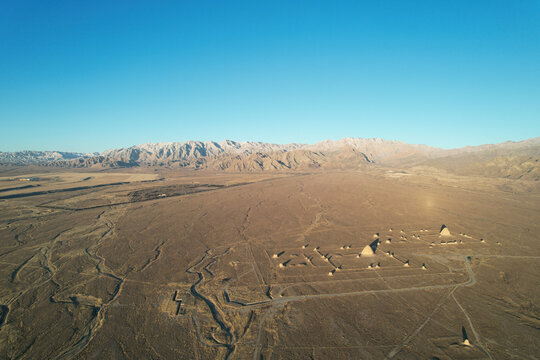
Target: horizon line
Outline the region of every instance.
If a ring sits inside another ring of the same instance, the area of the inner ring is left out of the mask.
[[[12,151],[8,151],[0,150],[0,153],[40,152],[54,152],[65,153],[88,154],[101,154],[108,151],[124,149],[151,144],[157,145],[162,144],[183,144],[191,142],[210,143],[217,143],[217,144],[230,141],[236,143],[254,143],[276,145],[290,145],[311,146],[328,141],[336,142],[347,139],[374,140],[380,140],[388,142],[396,142],[409,145],[430,147],[435,149],[450,150],[460,149],[470,147],[476,147],[492,145],[497,145],[505,143],[518,143],[530,140],[540,139],[540,136],[535,136],[518,140],[506,140],[498,142],[485,143],[474,145],[468,145],[457,147],[448,148],[426,144],[414,143],[410,143],[402,140],[394,139],[387,139],[379,137],[352,137],[348,136],[337,139],[324,139],[313,143],[291,142],[284,143],[260,141],[222,139],[224,140],[198,140],[174,141],[167,141],[145,142],[124,147],[122,146],[110,148],[100,151],[89,151],[85,152],[81,151],[61,150],[47,150],[27,149]]]

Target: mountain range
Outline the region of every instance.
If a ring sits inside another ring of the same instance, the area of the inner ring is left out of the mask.
[[[424,145],[410,144],[398,141],[375,138],[344,138],[340,140],[327,140],[314,144],[275,144],[259,142],[239,142],[227,140],[221,142],[201,141],[150,143],[96,153],[80,153],[53,151],[0,152],[0,165],[32,165],[66,167],[97,167],[110,168],[144,166],[201,169],[224,171],[315,170],[313,169],[353,169],[371,166],[407,167],[418,166],[437,168],[460,174],[470,174],[516,178],[539,179],[540,137],[517,142],[510,141],[497,144],[480,145],[447,150]]]

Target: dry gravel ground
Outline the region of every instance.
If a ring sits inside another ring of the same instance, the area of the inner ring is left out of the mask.
[[[141,169],[121,172],[83,172],[49,170],[45,173],[11,170],[0,179],[0,359],[96,359],[101,358],[194,359],[536,359],[540,351],[540,192],[537,182],[448,175],[440,173],[374,170],[304,173],[232,174]],[[368,243],[376,248],[374,256],[358,256]],[[451,236],[438,236],[443,223],[450,229]],[[22,173],[35,181],[17,181]]]

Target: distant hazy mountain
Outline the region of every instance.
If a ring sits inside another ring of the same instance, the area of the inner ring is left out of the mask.
[[[39,164],[83,158],[89,158],[97,155],[100,153],[81,153],[71,152],[49,151],[21,151],[19,152],[0,152],[0,164],[26,165],[31,164]]]
[[[436,168],[460,175],[469,175],[489,177],[500,177],[512,179],[517,179],[540,180],[540,137],[519,142],[506,142],[494,145],[486,145],[449,150],[440,157],[419,162],[418,165]]]
[[[228,171],[306,170],[313,169],[346,169],[359,168],[373,164],[404,167],[420,166],[440,169],[458,174],[531,179],[540,179],[540,138],[534,138],[518,142],[507,142],[448,150],[422,145],[416,145],[392,140],[353,138],[345,138],[337,141],[328,140],[313,144],[274,144],[258,142],[237,142],[228,140],[220,142],[204,141],[197,141],[141,144],[127,148],[108,150],[100,154],[89,154],[49,151],[0,152],[0,164],[21,165],[35,164],[49,166],[72,167],[108,167],[159,166]]]
[[[380,163],[393,163],[399,161],[430,158],[440,156],[444,154],[445,150],[425,145],[415,145],[393,140],[386,140],[378,138],[372,138],[368,139],[360,138],[344,138],[336,141],[326,140],[312,145],[308,145],[307,148],[319,151],[336,151],[345,148],[351,148],[366,154],[373,162]]]

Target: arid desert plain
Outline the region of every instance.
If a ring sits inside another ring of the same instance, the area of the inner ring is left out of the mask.
[[[157,168],[131,168],[106,170],[14,167],[0,173],[0,359],[408,359],[537,359],[540,352],[540,187],[533,181],[393,170],[382,168],[304,172],[233,173]]]

